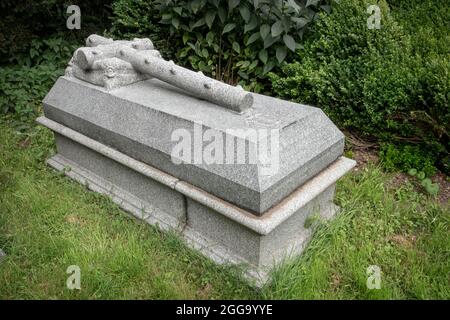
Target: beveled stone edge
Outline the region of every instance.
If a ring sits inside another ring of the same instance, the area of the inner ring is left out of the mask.
[[[356,161],[342,156],[293,192],[278,204],[265,212],[260,216],[256,216],[250,212],[240,208],[201,189],[131,157],[60,124],[43,116],[35,120],[40,124],[52,130],[133,170],[141,174],[157,181],[169,187],[236,222],[252,230],[261,235],[267,235],[288,218],[344,175],[356,165]]]

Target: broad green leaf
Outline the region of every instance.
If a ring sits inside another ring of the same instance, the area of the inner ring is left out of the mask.
[[[172,25],[177,29],[178,29],[180,22],[178,18],[173,18],[171,21]]]
[[[270,26],[266,24],[262,24],[260,28],[260,32],[262,39],[265,39],[267,37],[270,32]]]
[[[207,33],[206,38],[207,43],[210,45],[212,44],[215,37],[215,34],[211,31]]]
[[[166,13],[162,15],[162,20],[170,20],[172,18],[172,14],[170,13]]]
[[[236,26],[236,24],[234,23],[230,23],[226,25],[223,30],[222,34],[228,33],[229,32],[235,28]]]
[[[218,13],[219,17],[222,23],[224,23],[225,22],[227,17],[227,13],[225,9],[226,8],[220,7],[219,6]]]
[[[273,69],[273,68],[275,65],[276,64],[272,61],[268,62],[268,63],[264,65],[263,71],[263,75],[264,74],[268,72]]]
[[[239,10],[242,17],[246,23],[250,20],[251,15],[250,11],[246,5],[241,5],[243,6],[240,6]]]
[[[248,69],[251,70],[255,68],[258,64],[258,60],[255,59],[249,66]]]
[[[205,21],[209,28],[211,29],[211,28],[216,16],[216,12],[211,10],[207,12],[205,16]]]
[[[417,178],[421,180],[425,178],[425,173],[421,171],[417,174]]]
[[[250,45],[251,44],[260,38],[260,33],[258,32],[256,32],[252,34],[248,39],[246,43],[246,45]]]
[[[308,7],[312,5],[312,6],[316,6],[318,4],[319,0],[307,0],[305,7]]]
[[[190,42],[186,43],[188,44],[188,46],[194,50],[196,50],[195,45]]]
[[[277,21],[272,25],[271,29],[271,33],[272,37],[275,37],[281,34],[284,30],[283,25],[281,21]]]
[[[302,11],[302,16],[303,16],[309,19],[310,20],[312,20],[316,15],[316,11],[314,9],[308,8],[304,8]]]
[[[437,195],[439,192],[439,185],[436,183],[433,184],[427,185],[426,184],[425,188],[428,193],[432,195]]]
[[[256,28],[258,24],[257,16],[253,15],[252,16],[250,19],[249,23],[245,25],[244,29],[244,33],[248,33],[247,32],[252,30]]]
[[[193,24],[192,29],[199,27],[205,24],[205,20],[206,19],[202,18],[201,19],[197,21],[197,22]]]
[[[183,14],[182,13],[182,7],[175,7],[173,10],[179,15]]]
[[[201,60],[198,65],[198,66],[201,72],[202,71],[208,71],[208,66],[204,63],[205,62]]]
[[[286,47],[280,46],[279,46],[276,51],[276,57],[279,63],[281,63],[285,58],[287,54],[287,52]]]
[[[283,40],[286,45],[291,51],[295,52],[295,49],[296,45],[295,41],[290,35],[286,34],[283,36]]]
[[[271,7],[271,14],[275,15],[277,17],[275,18],[282,19],[283,17],[283,13],[279,7],[275,5],[274,5],[272,6]]]
[[[190,39],[190,35],[187,33],[185,33],[182,38],[184,44],[186,44],[189,39]]]
[[[291,7],[296,13],[300,13],[298,12],[302,9],[301,8],[295,1],[296,0],[287,0],[287,5]]]
[[[34,48],[31,48],[30,51],[30,57],[33,58],[34,58],[34,57],[39,55],[38,51]]]
[[[330,13],[331,11],[331,6],[329,5],[323,5],[319,7],[324,10],[326,13]]]
[[[246,61],[242,64],[242,68],[246,68],[250,65],[250,61]]]
[[[265,49],[270,47],[271,46],[281,38],[277,37],[273,37],[270,35],[268,35],[264,41],[264,47]]]
[[[228,0],[228,2],[229,12],[230,12],[236,7],[239,5],[240,0]]]
[[[302,17],[298,18],[299,17],[294,17],[290,19],[295,22],[296,22],[298,28],[302,28],[310,21],[307,19]]]
[[[259,51],[258,56],[261,61],[265,64],[267,63],[268,58],[268,54],[266,50],[265,49],[261,49],[263,50]]]
[[[202,0],[193,0],[191,3],[191,7],[194,14],[198,12],[203,6],[204,4]]]
[[[240,46],[237,42],[233,42],[232,46],[233,50],[237,52],[238,53],[240,53]]]
[[[194,49],[197,55],[201,56],[202,54],[200,46],[200,42],[199,44],[198,40],[195,44],[195,48],[194,46],[195,49]]]
[[[426,178],[421,181],[421,185],[425,187],[425,186],[429,185],[433,184],[432,183],[431,179],[427,178]]]
[[[248,74],[241,70],[239,70],[238,73],[239,76],[247,80],[249,78]]]

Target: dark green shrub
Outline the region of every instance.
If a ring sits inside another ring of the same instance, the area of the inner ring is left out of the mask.
[[[49,37],[59,32],[64,32],[64,39],[81,40],[91,33],[98,32],[102,32],[108,27],[109,7],[112,0],[39,0],[35,1],[21,0],[2,0],[0,3],[0,64],[11,62],[15,62],[13,58],[27,53],[32,40],[37,40]],[[78,5],[81,10],[81,30],[68,30],[66,26],[66,20],[69,15],[66,11],[68,6],[74,4]]]
[[[56,37],[41,41],[33,40],[30,46],[28,54],[22,56],[17,60],[18,64],[13,66],[8,66],[0,68],[0,114],[4,114],[10,112],[14,112],[19,119],[26,120],[31,116],[35,116],[41,104],[42,100],[58,76],[62,75],[67,64],[74,51],[77,46],[63,40],[62,36]]]
[[[339,124],[362,133],[401,144],[406,142],[417,144],[436,159],[444,159],[449,149],[448,133],[450,112],[448,102],[450,88],[449,65],[448,58],[440,55],[422,56],[412,46],[412,36],[407,32],[394,20],[385,1],[359,0],[342,0],[333,10],[331,14],[322,16],[312,28],[311,37],[305,42],[303,50],[299,50],[295,62],[284,66],[281,73],[270,75],[274,92],[284,98],[321,107]],[[381,29],[368,29],[366,23],[368,15],[366,11],[368,6],[377,2],[382,11]]]
[[[417,84],[409,61],[397,61],[402,51],[410,51],[409,39],[404,36],[401,28],[389,17],[387,6],[382,6],[383,20],[382,30],[369,30],[366,25],[367,16],[366,9],[371,1],[360,0],[342,1],[330,16],[325,16],[317,22],[312,39],[306,43],[304,49],[298,52],[297,62],[284,66],[282,74],[271,76],[274,91],[281,96],[301,102],[317,105],[323,108],[336,119],[346,126],[362,129],[370,134],[386,126],[386,115],[393,112],[400,106],[410,104],[410,93]],[[396,76],[397,72],[405,75],[400,79]]]
[[[392,170],[399,169],[406,173],[413,169],[419,172],[423,171],[426,177],[430,177],[436,172],[436,168],[434,166],[434,160],[428,153],[423,151],[420,147],[412,145],[403,145],[399,147],[389,143],[383,144],[382,145],[379,153],[381,162],[386,170]]]
[[[83,0],[74,2],[69,0],[40,0],[36,1],[8,0],[0,2],[0,114],[14,112],[16,116],[24,120],[35,114],[43,98],[57,77],[62,74],[75,48],[84,43],[84,38],[92,32],[101,32],[105,29],[109,11],[108,6],[111,0],[97,0],[91,1]],[[81,12],[81,30],[68,30],[66,26],[67,7],[72,4],[80,5]],[[77,42],[77,46],[70,45]]]
[[[8,112],[15,112],[20,119],[25,120],[36,114],[41,103],[46,94],[58,76],[61,75],[63,70],[52,66],[48,64],[34,66],[30,68],[25,66],[8,67],[0,69],[0,113],[4,114]]]
[[[450,2],[447,0],[443,1],[439,0],[388,0],[389,5],[393,8],[392,13],[401,26],[412,36],[412,42],[414,51],[422,55],[428,53],[449,54],[450,32]]]
[[[161,17],[155,1],[139,0],[115,0],[112,6],[113,16],[112,25],[109,33],[114,37],[124,39],[130,39],[136,37],[146,37],[150,38],[157,48],[166,59],[174,59],[177,47],[174,43],[168,27],[160,24]]]
[[[158,42],[162,39],[169,39],[169,43],[158,48],[169,53],[169,58],[176,58],[178,62],[203,72],[223,81],[233,84],[241,83],[249,89],[259,92],[262,88],[259,83],[271,69],[277,66],[292,52],[298,47],[306,27],[316,18],[318,10],[328,10],[327,1],[323,0],[274,1],[266,0],[255,1],[251,0],[179,0],[175,1],[159,0],[152,3],[141,1],[120,0],[115,2],[113,9],[117,18],[113,25],[113,32],[146,35]],[[163,29],[170,32],[170,36],[159,32]]]

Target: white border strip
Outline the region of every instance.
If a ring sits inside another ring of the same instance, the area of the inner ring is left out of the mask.
[[[136,160],[114,149],[92,139],[41,115],[36,121],[40,124],[45,126],[53,131],[66,137],[115,161],[129,168],[161,183],[169,187],[236,222],[262,235],[267,235],[279,225],[334,183],[357,164],[355,161],[344,157],[339,158],[324,170],[297,189],[287,197],[283,201],[267,211],[261,216],[257,216],[209,193],[186,182],[178,179],[164,172],[142,162]]]

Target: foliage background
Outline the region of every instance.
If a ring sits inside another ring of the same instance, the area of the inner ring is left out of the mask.
[[[0,113],[19,121],[17,128],[29,128],[28,122],[40,112],[42,100],[58,76],[62,75],[67,64],[75,49],[83,44],[85,38],[92,33],[103,33],[109,25],[110,5],[111,1],[98,0],[90,1],[86,0],[76,1],[63,0],[13,1],[8,0],[0,2]],[[70,30],[66,29],[67,7],[72,4],[80,5],[82,29],[78,30]]]
[[[240,84],[249,90],[257,92],[270,89],[266,77],[267,72],[280,65],[285,59],[294,56],[296,49],[300,47],[303,36],[321,11],[329,12],[333,1],[323,0],[301,0],[295,1],[263,0],[157,0],[152,2],[142,1],[118,0],[113,4],[114,20],[112,30],[114,35],[151,36],[168,59],[175,59],[179,63],[231,84]]]
[[[270,74],[274,93],[284,98],[321,107],[340,126],[367,136],[398,145],[418,146],[437,160],[435,164],[448,173],[450,159],[448,155],[449,151],[450,110],[449,106],[450,88],[450,48],[448,34],[443,30],[450,30],[449,20],[427,18],[423,20],[417,17],[416,7],[424,17],[431,13],[442,18],[449,17],[449,6],[440,1],[411,1],[405,6],[409,7],[415,2],[414,10],[402,6],[402,2],[394,2],[400,12],[397,16],[392,14],[386,1],[377,1],[382,13],[381,30],[369,30],[366,25],[368,15],[365,9],[375,1],[363,0],[349,0],[338,3],[330,15],[322,15],[314,26],[309,38],[304,43],[304,50],[299,50],[294,62],[284,65],[281,72]],[[424,157],[422,165],[427,161]]]
[[[38,41],[53,36],[60,32],[59,37],[68,40],[79,40],[94,32],[103,32],[109,24],[109,20],[111,0],[38,0],[34,1],[20,0],[2,0],[0,3],[0,63],[17,62],[16,57],[22,55],[27,55],[33,40]],[[68,6],[73,4],[78,5],[81,10],[81,18],[82,28],[79,30],[68,30],[66,27],[66,20],[69,15],[66,12]]]
[[[354,0],[295,0],[283,1],[255,0],[236,1],[232,0],[114,0],[76,1],[82,12],[82,30],[67,30],[65,26],[67,5],[73,2],[63,0],[13,1],[7,0],[0,3],[0,113],[21,121],[35,117],[40,111],[40,102],[56,78],[61,75],[74,49],[82,45],[86,36],[91,33],[98,33],[120,38],[147,37],[152,39],[165,58],[232,84],[240,84],[249,90],[320,107],[342,128],[384,144],[380,155],[387,169],[394,167],[406,171],[411,165],[402,154],[407,150],[422,150],[414,156],[414,169],[434,172],[428,167],[430,162],[448,174],[450,170],[449,144],[450,50],[450,6],[448,1]],[[368,5],[378,3],[382,11],[382,29],[370,31],[366,26]],[[384,152],[395,149],[401,152]]]

